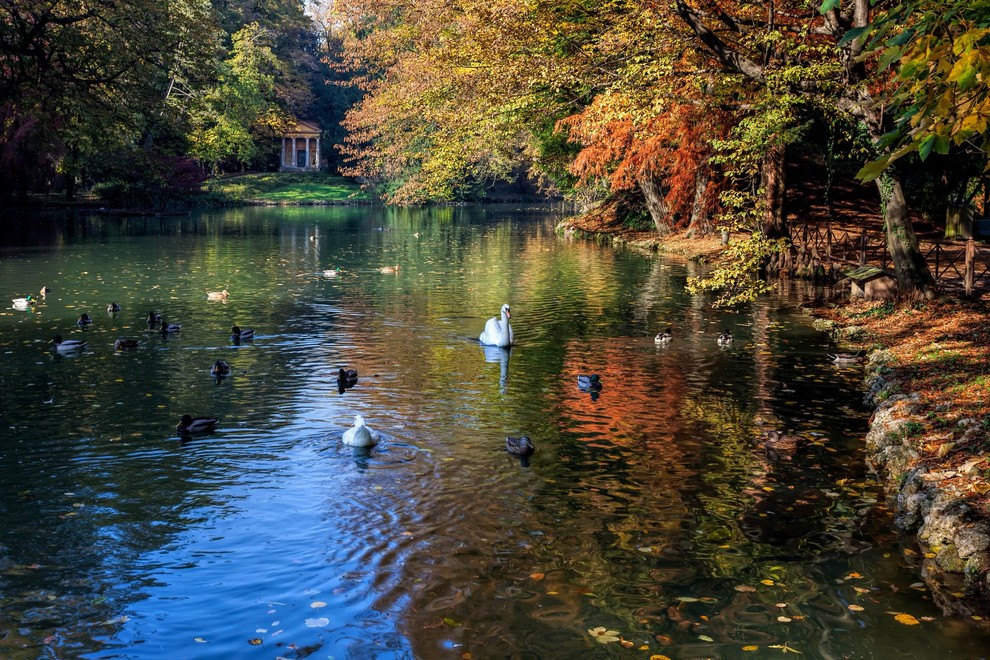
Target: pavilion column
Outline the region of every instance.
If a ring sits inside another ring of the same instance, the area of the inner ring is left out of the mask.
[[[282,138],[281,162],[281,165],[283,168],[286,167],[286,159],[287,143],[287,139],[284,135]]]
[[[321,165],[320,139],[319,137],[315,138],[316,142],[316,169],[319,170]]]
[[[306,136],[305,141],[305,164],[304,169],[308,169],[310,160],[310,138]]]

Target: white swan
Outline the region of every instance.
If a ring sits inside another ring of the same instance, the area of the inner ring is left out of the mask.
[[[366,425],[363,416],[356,415],[354,421],[354,426],[348,429],[343,433],[342,440],[344,444],[355,447],[371,447],[377,444],[380,438],[380,434]]]
[[[511,316],[509,304],[504,304],[501,308],[501,320],[497,317],[492,317],[486,323],[484,332],[480,335],[479,340],[482,344],[503,347],[510,347],[514,342],[513,331],[509,322]]]

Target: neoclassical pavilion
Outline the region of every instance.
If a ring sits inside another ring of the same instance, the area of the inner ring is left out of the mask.
[[[308,120],[293,120],[289,125],[282,138],[281,163],[280,171],[315,171],[320,169],[320,140],[321,128],[316,122]]]

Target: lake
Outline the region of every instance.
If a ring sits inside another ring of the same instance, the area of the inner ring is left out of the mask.
[[[736,312],[712,310],[709,297],[686,294],[685,279],[702,271],[696,263],[561,238],[553,230],[562,213],[552,209],[493,206],[395,210],[367,207],[236,209],[171,218],[33,216],[9,222],[2,230],[0,348],[0,656],[7,658],[774,658],[794,650],[810,658],[975,658],[985,656],[990,640],[961,621],[942,618],[921,584],[915,546],[896,537],[881,489],[864,466],[863,443],[870,411],[863,407],[862,368],[831,365],[825,353],[835,348],[799,306],[817,292],[793,284]],[[510,350],[482,347],[477,336],[507,302],[517,344]],[[356,414],[383,436],[370,452],[341,444]],[[216,433],[181,438],[175,427],[182,415],[217,417]],[[768,429],[798,435],[803,443],[792,453],[768,454],[762,440]],[[528,462],[506,453],[505,438],[526,435],[537,447]],[[150,311],[183,328],[164,337],[145,322]],[[51,344],[54,335],[87,342],[82,351],[62,353]],[[12,309],[8,300],[31,293],[40,300],[29,310]],[[578,375],[599,374],[601,390],[578,389]],[[254,329],[254,341],[231,342],[231,326]],[[338,387],[340,368],[359,372],[353,387]],[[138,339],[137,349],[114,351],[116,338]],[[209,374],[217,359],[232,367],[225,379]],[[658,346],[653,335],[670,326],[673,340]],[[207,291],[229,290],[227,301],[207,301]],[[735,341],[720,347],[715,338],[727,328]]]

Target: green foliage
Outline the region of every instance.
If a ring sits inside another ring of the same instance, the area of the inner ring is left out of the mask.
[[[271,49],[272,36],[256,24],[249,24],[234,34],[231,51],[219,70],[217,83],[198,98],[192,114],[192,129],[189,136],[192,154],[216,171],[225,164],[244,167],[253,163],[264,154],[262,144],[266,145],[269,152],[275,150],[275,131],[283,125],[286,117],[275,101],[275,78],[278,71],[278,61]]]
[[[866,32],[872,52],[879,57],[880,68],[894,67],[896,71],[896,85],[890,87],[887,100],[895,109],[895,126],[884,136],[883,145],[890,149],[863,167],[858,175],[864,180],[872,180],[892,163],[910,153],[917,153],[923,162],[934,154],[947,155],[952,147],[975,143],[984,153],[990,144],[990,88],[985,83],[990,77],[990,25],[987,20],[988,3],[966,0],[909,0],[879,14]]]
[[[705,278],[688,278],[687,289],[690,293],[715,292],[719,294],[714,304],[717,307],[730,307],[755,300],[758,296],[773,289],[772,285],[762,278],[762,270],[770,257],[784,250],[787,244],[786,239],[769,240],[759,232],[754,232],[739,240],[731,242],[724,255],[725,259]]]

